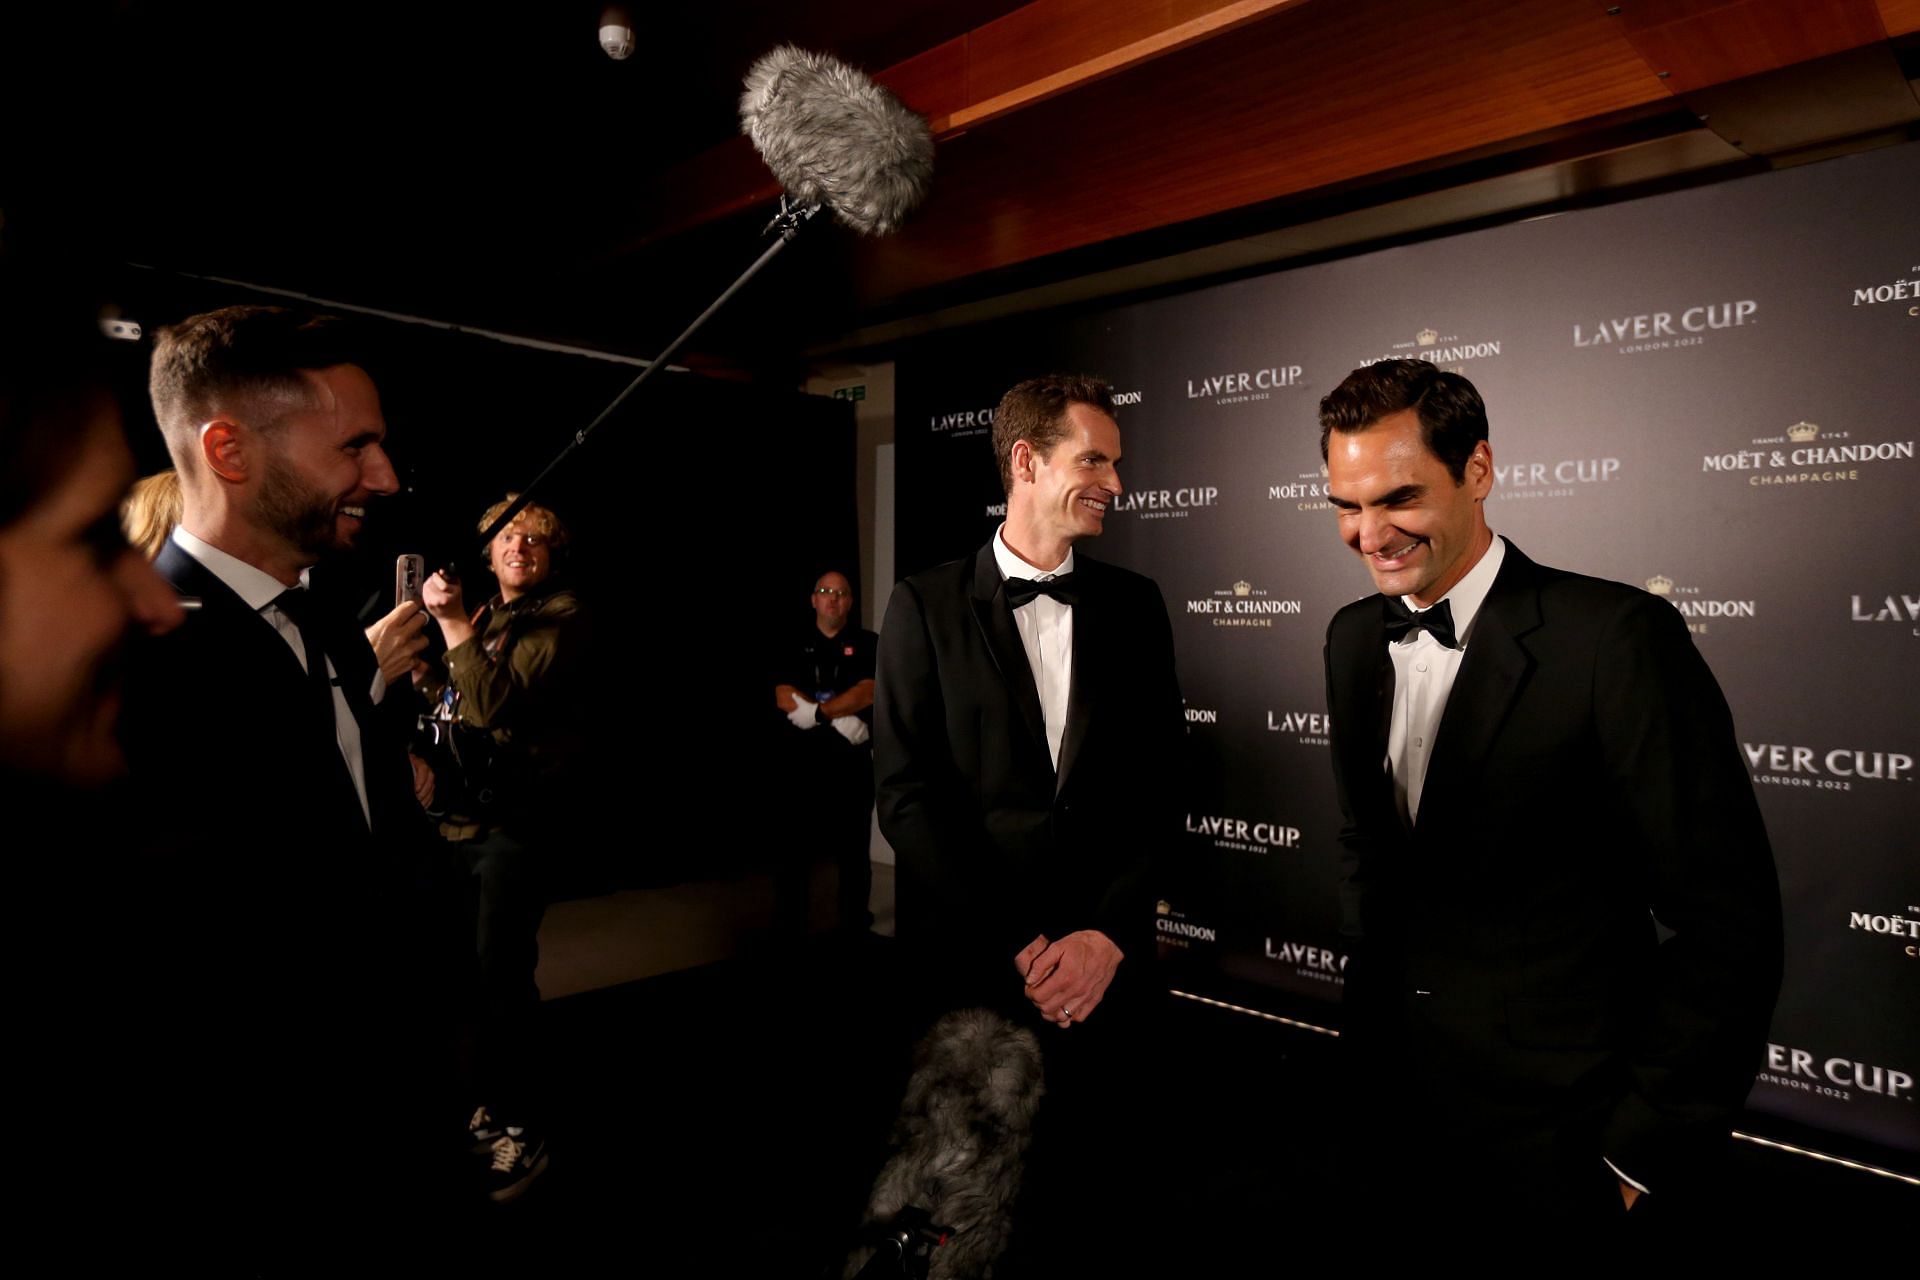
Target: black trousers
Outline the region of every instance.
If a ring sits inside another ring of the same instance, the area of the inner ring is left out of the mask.
[[[475,901],[473,943],[478,965],[475,1072],[479,1098],[501,1123],[520,1123],[536,1105],[540,1001],[535,975],[538,961],[538,933],[547,902],[548,878],[540,852],[502,828],[454,846],[467,869]]]
[[[1159,1052],[1154,1035],[1166,996],[1144,984],[1117,982],[1087,1021],[1063,1029],[1034,1017],[1044,1057],[1047,1091],[1042,1101],[1005,1272],[1011,1277],[1136,1274],[1158,1243],[1149,1238],[1159,1214],[1153,1164],[1162,1086]]]
[[[776,927],[786,934],[801,935],[807,929],[810,871],[821,862],[832,862],[837,872],[835,927],[844,932],[865,932],[873,922],[868,906],[871,887],[870,836],[874,794],[872,755],[867,746],[852,747],[834,730],[823,728],[794,734],[788,744],[783,830],[791,833],[789,847],[777,851],[775,865]]]

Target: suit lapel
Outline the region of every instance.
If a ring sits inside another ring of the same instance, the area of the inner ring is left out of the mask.
[[[234,592],[224,581],[172,541],[155,560],[155,569],[182,593],[202,601],[197,615],[189,614],[186,626],[206,630],[205,650],[223,655],[223,667],[245,695],[269,699],[268,715],[281,715],[286,706],[298,705],[308,673],[275,626]],[[369,696],[372,673],[370,668],[357,680],[341,674],[342,689],[361,734],[363,768],[367,768],[369,735],[373,728]],[[351,802],[356,822],[361,821],[358,796],[345,760],[336,746],[328,752],[315,737],[313,761],[346,789],[341,799]],[[364,636],[353,634],[350,620],[339,627],[322,625],[323,643],[337,673],[345,673],[356,664],[342,658],[342,652],[352,653],[349,638],[365,644]],[[261,679],[254,679],[239,662],[256,663]],[[369,771],[369,801],[373,797]]]
[[[1364,637],[1361,651],[1371,655],[1367,661],[1355,664],[1353,682],[1348,694],[1348,705],[1353,706],[1356,725],[1365,726],[1361,756],[1348,762],[1349,791],[1358,819],[1363,812],[1371,815],[1370,827],[1383,831],[1404,829],[1392,796],[1391,783],[1383,764],[1387,757],[1395,684],[1395,676],[1385,633],[1383,615],[1377,612]]]
[[[1100,686],[1102,673],[1098,667],[1100,646],[1088,637],[1100,635],[1105,618],[1102,612],[1097,572],[1082,554],[1077,560],[1074,577],[1079,584],[1079,598],[1072,611],[1072,663],[1067,714],[1056,778],[1056,795],[1062,790],[1085,741],[1094,702],[1093,691]]]
[[[199,599],[198,617],[190,613],[188,625],[217,629],[243,637],[251,653],[281,679],[301,680],[306,677],[300,662],[271,622],[237,595],[226,583],[177,544],[169,541],[155,561],[155,569],[183,595]]]
[[[1473,623],[1466,654],[1446,702],[1424,786],[1416,831],[1428,834],[1440,826],[1471,780],[1480,775],[1480,767],[1524,682],[1533,662],[1519,638],[1540,625],[1538,592],[1530,562],[1509,543],[1501,571]]]
[[[976,556],[970,605],[996,669],[1045,759],[1047,739],[1035,681],[1014,618],[1001,589],[1003,581],[990,542]]]

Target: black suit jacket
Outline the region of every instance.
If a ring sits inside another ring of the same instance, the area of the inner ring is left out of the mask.
[[[155,566],[181,593],[202,601],[176,631],[138,645],[130,656],[121,726],[131,774],[120,800],[131,817],[127,856],[112,886],[120,915],[128,1044],[140,1046],[138,1075],[156,1113],[170,1117],[178,1163],[166,1179],[139,1178],[135,1195],[171,1226],[255,1260],[301,1246],[308,1215],[328,1215],[349,1233],[411,1194],[419,1198],[426,1125],[458,1123],[427,1101],[453,1074],[435,1037],[454,1017],[465,956],[452,950],[456,921],[440,850],[414,797],[404,742],[369,701],[376,662],[363,633],[343,610],[318,624],[361,734],[371,826],[363,814],[330,730],[313,715],[305,670],[275,628],[192,557],[170,542]],[[327,1144],[360,1133],[381,1153],[350,1156]],[[339,1217],[341,1188],[358,1185],[352,1209]],[[171,1188],[192,1202],[163,1211]]]
[[[1168,615],[1153,580],[1076,553],[1072,684],[1058,772],[1050,759],[1035,685],[989,542],[975,555],[910,577],[895,587],[879,642],[874,731],[880,826],[896,853],[899,935],[923,956],[935,955],[966,996],[991,1003],[1018,990],[1012,958],[1040,933],[1055,940],[1083,928],[1109,935],[1127,958],[1120,971],[1132,978],[1148,969],[1153,951],[1149,865],[1178,835],[1177,755],[1183,729]]]
[[[166,826],[170,839],[202,848],[273,845],[298,856],[320,856],[335,865],[348,858],[380,866],[393,848],[417,852],[424,819],[412,793],[411,770],[395,723],[377,713],[369,697],[377,663],[364,634],[344,611],[316,608],[325,646],[361,735],[370,824],[344,774],[332,765],[339,748],[301,714],[307,703],[306,671],[276,629],[193,557],[169,541],[154,566],[180,592],[203,602],[176,631],[140,648],[131,674],[122,733],[135,779],[152,790],[173,791]],[[222,777],[217,794],[196,796],[193,776],[216,764]],[[287,866],[285,856],[246,860]]]
[[[1429,1099],[1428,1137],[1502,1150],[1512,1171],[1585,1143],[1589,1165],[1602,1154],[1654,1191],[1678,1186],[1724,1135],[1753,1081],[1783,964],[1780,907],[1773,859],[1722,695],[1675,609],[1632,587],[1539,567],[1512,545],[1481,610],[1442,717],[1415,827],[1405,830],[1383,769],[1394,683],[1380,595],[1346,606],[1329,625],[1326,659],[1336,775],[1343,816],[1345,926],[1354,937],[1345,1001],[1354,1040],[1393,1062],[1400,1084]]]

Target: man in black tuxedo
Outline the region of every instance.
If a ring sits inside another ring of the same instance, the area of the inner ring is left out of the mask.
[[[1070,1151],[1077,1178],[1092,1175],[1115,1128],[1107,1103],[1122,1094],[1141,1058],[1132,1051],[1146,1015],[1153,953],[1149,863],[1179,832],[1175,769],[1182,723],[1168,615],[1152,580],[1093,560],[1074,545],[1101,532],[1110,502],[1119,494],[1120,437],[1107,384],[1079,376],[1024,381],[1006,394],[996,412],[992,441],[1008,498],[1007,520],[977,554],[906,578],[894,591],[880,636],[874,728],[880,827],[896,852],[898,932],[927,1012],[983,1004],[1031,1025],[1041,1034],[1047,1081],[1040,1131],[1072,1135],[1054,1144],[1056,1158]]]
[[[1345,866],[1343,924],[1352,938],[1345,997],[1347,1036],[1380,1144],[1363,1143],[1363,1158],[1414,1211],[1542,1224],[1615,1218],[1641,1196],[1661,1216],[1699,1195],[1757,1068],[1782,967],[1781,918],[1772,856],[1720,690],[1675,610],[1642,590],[1539,566],[1489,530],[1483,504],[1494,480],[1484,404],[1469,381],[1419,360],[1390,360],[1355,371],[1321,403],[1322,449],[1342,538],[1364,561],[1380,593],[1343,608],[1329,626],[1326,661]]]
[[[306,590],[307,569],[353,544],[375,499],[397,489],[378,392],[336,321],[267,307],[232,307],[187,319],[159,336],[150,377],[155,410],[181,480],[184,515],[154,566],[183,596],[199,602],[179,629],[138,651],[129,674],[122,730],[146,846],[131,873],[142,1009],[168,1048],[144,1087],[182,1128],[172,1143],[182,1164],[164,1181],[221,1210],[221,1226],[194,1212],[170,1224],[177,1230],[254,1235],[229,1243],[249,1259],[312,1246],[301,1231],[324,1216],[330,1238],[425,1194],[416,1177],[430,1149],[434,1082],[425,1030],[447,1014],[431,969],[441,934],[427,912],[433,863],[403,739],[374,706],[386,693],[373,652],[354,619]]]

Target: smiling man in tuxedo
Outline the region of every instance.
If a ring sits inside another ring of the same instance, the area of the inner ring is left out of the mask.
[[[1123,1153],[1100,1168],[1115,1137],[1110,1101],[1123,1095],[1141,1056],[1134,1051],[1149,1002],[1153,915],[1148,874],[1154,854],[1179,839],[1176,755],[1183,734],[1169,619],[1158,588],[1150,579],[1091,559],[1076,544],[1100,533],[1120,492],[1121,442],[1109,387],[1098,379],[1056,375],[1012,387],[996,410],[992,438],[1008,502],[1006,521],[974,555],[906,578],[895,590],[880,635],[874,727],[878,804],[882,829],[897,854],[898,935],[912,960],[914,994],[932,1012],[971,1005],[993,1007],[1040,1032],[1048,1090],[1040,1122],[1055,1157],[1070,1156],[1074,1183],[1118,1169]],[[1113,1212],[1115,1202],[1090,1195],[1094,1212]]]
[[[1347,1040],[1382,1138],[1364,1156],[1394,1196],[1423,1214],[1532,1223],[1602,1222],[1632,1208],[1684,1208],[1703,1189],[1759,1062],[1782,965],[1780,906],[1772,856],[1721,693],[1676,611],[1645,591],[1540,566],[1488,529],[1484,505],[1494,479],[1485,408],[1470,381],[1420,360],[1387,360],[1356,371],[1320,404],[1322,448],[1342,539],[1364,562],[1379,593],[1340,610],[1328,629],[1326,661],[1345,862],[1343,920],[1353,951],[1346,987]]]

